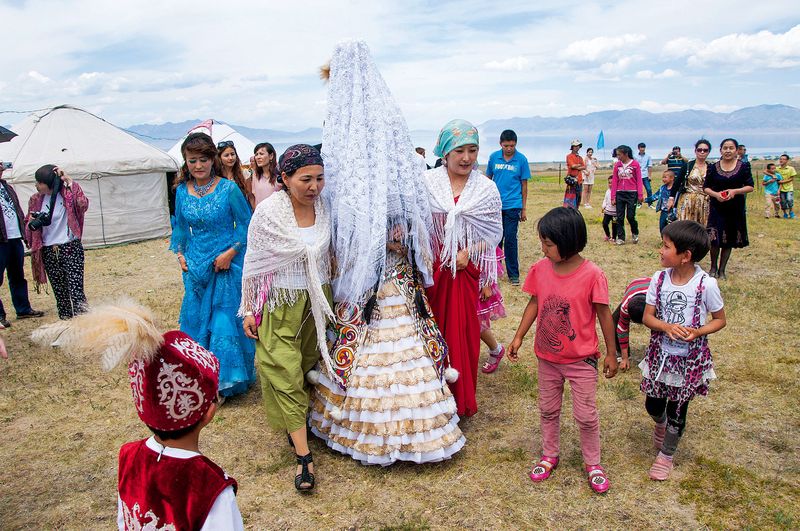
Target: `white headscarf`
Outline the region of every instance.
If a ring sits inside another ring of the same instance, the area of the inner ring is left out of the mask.
[[[334,283],[334,299],[360,305],[379,280],[386,266],[387,236],[390,231],[405,245],[414,249],[413,257],[422,273],[429,279],[432,256],[429,235],[433,225],[423,176],[425,169],[424,161],[415,153],[406,122],[370,55],[367,45],[362,41],[349,41],[338,44],[331,58],[326,117],[323,132],[323,155],[327,183],[323,193],[329,199],[334,246],[340,275]]]

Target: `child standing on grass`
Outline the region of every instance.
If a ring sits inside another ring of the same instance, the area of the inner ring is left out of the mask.
[[[646,394],[645,408],[655,422],[653,442],[659,453],[649,472],[650,479],[661,481],[668,479],[673,467],[673,457],[685,426],[689,401],[696,395],[707,395],[709,381],[716,378],[706,336],[722,329],[727,324],[717,281],[696,265],[709,251],[710,241],[706,228],[694,221],[682,220],[670,224],[663,230],[660,254],[661,265],[667,268],[653,275],[647,292],[643,323],[652,330],[650,343],[639,366],[642,371],[641,391]],[[708,322],[705,314],[710,312],[712,317]]]
[[[608,177],[608,183],[609,187],[606,191],[601,207],[603,212],[603,219],[602,224],[605,235],[604,241],[612,243],[616,241],[617,234],[616,213],[616,206],[612,203],[611,194],[611,186],[613,175]]]
[[[489,349],[489,356],[482,366],[481,371],[488,374],[495,372],[505,353],[505,348],[496,339],[491,328],[491,321],[497,320],[506,316],[503,297],[496,281],[490,285],[485,286],[479,291],[478,312],[478,317],[480,325],[480,338]],[[504,258],[503,250],[497,246],[496,253],[498,279],[502,277],[503,271],[502,262]]]
[[[560,443],[560,419],[564,381],[569,381],[572,395],[573,413],[580,431],[581,449],[590,487],[597,493],[605,493],[611,485],[600,462],[599,416],[596,405],[597,361],[600,356],[595,320],[600,322],[605,342],[604,374],[609,379],[617,373],[613,324],[610,310],[607,279],[600,268],[580,255],[587,242],[587,232],[585,222],[577,210],[560,206],[548,212],[538,223],[538,232],[544,257],[530,268],[522,290],[531,295],[515,336],[508,348],[509,358],[515,362],[524,337],[538,316],[534,345],[538,366],[538,384],[542,439],[542,457],[529,474],[534,483],[548,479],[559,463]]]
[[[776,167],[774,163],[767,164],[763,178],[763,185],[765,197],[765,218],[771,218],[774,210],[774,218],[780,218],[780,200],[779,193],[781,176],[776,173]]]
[[[119,452],[117,525],[120,530],[160,529],[243,530],[243,522],[235,497],[237,482],[212,461],[199,452],[200,431],[211,422],[217,409],[219,378],[219,360],[182,331],[169,331],[162,335],[156,327],[156,320],[151,311],[130,301],[97,307],[88,313],[35,330],[32,338],[41,345],[57,344],[65,350],[100,355],[104,369],[109,370],[126,361],[134,405],[141,420],[154,435],[148,438],[124,444]]]
[[[781,177],[779,194],[780,198],[780,204],[783,214],[783,219],[795,219],[795,214],[792,209],[794,204],[793,197],[793,181],[797,174],[796,169],[788,165],[789,157],[787,154],[782,154],[779,159],[780,164],[777,171]]]
[[[669,203],[670,195],[674,182],[675,176],[674,172],[668,169],[662,173],[662,185],[656,193],[657,201],[656,210],[660,212],[659,227],[660,232],[663,232],[665,226],[673,220],[677,218],[675,211],[675,206],[671,207]]]

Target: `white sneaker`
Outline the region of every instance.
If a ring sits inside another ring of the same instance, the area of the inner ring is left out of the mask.
[[[586,204],[583,206],[588,209],[592,209],[594,207],[590,206],[592,205]]]
[[[634,234],[632,237],[633,241],[634,244],[638,244],[639,240],[639,238],[638,234]]]
[[[619,239],[616,240],[616,245],[620,246],[625,244],[625,240]]]

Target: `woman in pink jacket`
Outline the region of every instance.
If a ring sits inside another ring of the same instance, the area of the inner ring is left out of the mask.
[[[81,241],[85,213],[88,208],[88,201],[79,184],[54,165],[44,165],[35,172],[37,193],[31,196],[25,222],[26,238],[30,246],[33,274],[36,285],[45,284],[49,280],[54,294],[60,319],[68,319],[87,310],[87,303],[84,291],[84,251]]]
[[[643,184],[640,164],[633,157],[632,149],[628,146],[622,145],[615,149],[618,159],[613,168],[611,188],[611,204],[616,206],[617,226],[617,236],[616,245],[625,245],[625,231],[624,222],[627,217],[632,234],[633,243],[638,243],[639,237],[638,224],[636,218],[636,206],[643,201]]]

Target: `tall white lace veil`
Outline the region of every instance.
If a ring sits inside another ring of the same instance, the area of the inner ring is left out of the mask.
[[[331,60],[322,154],[325,164],[326,186],[324,191],[330,206],[332,236],[339,272],[334,284],[334,300],[361,304],[381,277],[386,266],[387,237],[398,240],[414,250],[413,259],[426,279],[430,278],[431,254],[430,236],[432,219],[424,177],[425,162],[414,150],[407,124],[363,41],[347,41],[337,45]]]

